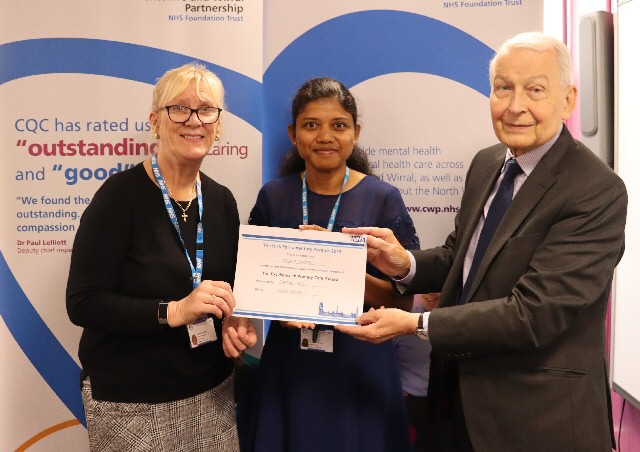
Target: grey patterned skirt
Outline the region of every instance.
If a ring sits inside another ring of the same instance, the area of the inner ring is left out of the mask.
[[[115,452],[133,451],[138,452],[152,451],[156,452],[197,452],[201,451],[238,452],[239,446],[233,392],[233,379],[230,377],[216,387],[196,396],[180,400],[160,403],[125,403],[93,400],[89,378],[83,380],[82,391],[89,436],[90,448],[92,452],[110,451]]]

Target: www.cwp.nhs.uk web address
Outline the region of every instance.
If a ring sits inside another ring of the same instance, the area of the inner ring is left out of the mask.
[[[454,206],[448,205],[450,206],[406,206],[409,213],[415,212],[418,213],[435,213],[433,214],[445,213],[458,212],[460,206]]]

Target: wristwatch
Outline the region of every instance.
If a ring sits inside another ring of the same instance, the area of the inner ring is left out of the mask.
[[[170,303],[162,302],[158,304],[158,323],[161,325],[168,325],[168,304]]]
[[[429,337],[427,328],[423,325],[424,313],[420,313],[418,320],[417,330],[416,331],[416,335],[421,339],[425,340],[429,340]]]

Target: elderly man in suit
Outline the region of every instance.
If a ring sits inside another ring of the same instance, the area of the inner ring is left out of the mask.
[[[409,313],[394,309],[375,309],[359,317],[357,326],[340,326],[338,330],[375,343],[400,335],[416,333],[433,344],[429,392],[430,421],[436,425],[430,451],[611,451],[613,440],[609,388],[606,369],[605,322],[613,272],[623,253],[627,198],[626,189],[620,178],[572,135],[563,124],[575,108],[577,89],[572,83],[572,64],[566,45],[541,33],[522,33],[503,44],[490,64],[490,107],[495,134],[501,143],[478,152],[468,170],[465,189],[453,231],[442,246],[412,253],[403,249],[389,230],[377,228],[343,229],[347,233],[368,234],[368,260],[395,280],[400,292],[413,293],[441,292],[440,307],[427,314]]]

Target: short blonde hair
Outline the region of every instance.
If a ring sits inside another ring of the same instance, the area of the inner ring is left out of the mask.
[[[573,84],[573,66],[569,50],[565,44],[552,36],[539,32],[524,32],[513,37],[502,44],[493,58],[490,63],[490,83],[493,84],[495,73],[495,67],[496,61],[499,57],[513,49],[519,48],[539,51],[554,50],[559,64],[561,85],[563,89],[568,87]]]
[[[184,92],[191,82],[195,80],[196,90],[199,97],[201,91],[207,92],[212,98],[216,106],[225,110],[224,97],[225,93],[223,84],[217,75],[207,69],[204,65],[194,62],[167,71],[158,81],[153,91],[151,110],[155,112],[160,112],[171,101]],[[219,120],[221,127],[222,116]]]

